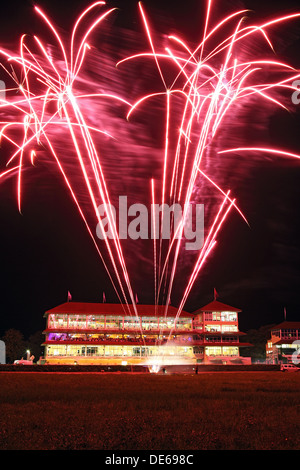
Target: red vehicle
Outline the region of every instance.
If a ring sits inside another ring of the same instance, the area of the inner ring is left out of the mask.
[[[14,364],[19,365],[31,365],[33,364],[34,356],[31,356],[30,358],[27,356],[29,358],[25,359],[16,360],[15,359]]]
[[[29,365],[33,364],[33,362],[29,360],[25,360],[21,359],[22,360],[18,360],[14,361],[14,364],[18,364]]]
[[[300,368],[295,365],[295,364],[288,363],[286,364],[281,364],[281,371],[286,372],[295,372],[300,371]]]

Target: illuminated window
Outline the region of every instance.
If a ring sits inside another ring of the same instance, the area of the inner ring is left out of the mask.
[[[97,356],[98,354],[98,348],[96,347],[87,347],[86,350],[86,355],[89,356]]]
[[[106,329],[122,329],[123,327],[123,317],[121,316],[111,316],[107,315],[106,318]]]
[[[105,327],[105,319],[104,315],[89,315],[87,319],[87,328],[90,329],[104,329]]]
[[[220,321],[221,319],[221,312],[205,312],[204,317],[205,321]]]
[[[135,316],[125,316],[124,319],[124,329],[140,329],[140,319]]]
[[[178,318],[176,322],[176,329],[192,329],[192,319],[190,318]]]
[[[207,355],[210,356],[220,356],[221,354],[221,347],[206,347],[205,350]]]
[[[86,315],[79,315],[71,314],[73,315],[69,315],[69,320],[68,327],[74,329],[81,329],[86,328]]]
[[[238,351],[238,347],[232,347],[228,346],[230,347],[225,347],[221,348],[223,349],[223,355],[226,356],[238,356],[239,352]]]
[[[219,325],[211,325],[207,324],[209,325],[205,325],[205,331],[213,332],[220,331],[221,331],[221,326]]]
[[[221,321],[237,321],[237,313],[235,312],[227,312],[223,311],[225,312],[221,312]]]
[[[215,321],[220,321],[221,317],[221,316],[220,312],[213,312],[212,315],[212,320]]]
[[[68,316],[63,314],[50,314],[48,318],[48,327],[51,328],[55,328],[57,329],[62,328],[66,328],[67,326]]]
[[[235,325],[222,325],[222,332],[236,332],[238,331],[238,327]]]
[[[155,317],[142,317],[141,321],[142,323],[142,329],[145,330],[158,329],[158,319]]]

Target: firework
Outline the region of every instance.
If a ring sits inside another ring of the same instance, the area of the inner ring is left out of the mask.
[[[213,190],[218,191],[222,198],[219,209],[208,228],[203,248],[195,255],[195,262],[178,308],[179,316],[190,292],[206,260],[216,246],[218,234],[233,207],[247,223],[246,218],[237,205],[236,200],[229,197],[230,191],[224,191],[204,170],[209,160],[210,150],[222,132],[226,128],[224,122],[230,114],[232,120],[237,115],[236,111],[243,102],[250,103],[259,97],[263,102],[286,109],[283,99],[278,98],[278,91],[285,89],[294,90],[293,82],[300,74],[291,66],[281,61],[266,59],[245,60],[240,52],[245,44],[254,37],[262,38],[268,50],[275,51],[268,33],[271,26],[300,18],[298,13],[279,17],[264,23],[245,25],[247,17],[247,10],[239,10],[225,17],[215,25],[211,26],[212,1],[208,1],[202,41],[193,50],[182,37],[169,36],[170,45],[156,49],[144,6],[139,2],[139,8],[151,50],[125,57],[118,65],[134,60],[152,60],[161,78],[163,89],[141,96],[131,107],[128,117],[134,112],[147,112],[146,106],[151,107],[152,99],[165,96],[165,143],[161,193],[161,204],[167,200],[187,207],[201,178],[207,180]],[[167,276],[167,266],[173,253],[169,277],[167,282],[166,311],[168,307],[177,270],[184,223],[186,212],[184,212],[182,221],[167,246],[162,268],[158,264],[158,295]],[[299,159],[299,155],[280,149],[264,147],[247,147],[217,150],[217,154],[231,153],[260,152]],[[174,78],[167,84],[163,71],[167,68],[175,71]],[[230,26],[232,32],[216,44],[215,38],[219,39],[225,26]],[[177,133],[175,150],[170,152],[170,141],[176,127]],[[162,244],[160,244],[158,259],[162,259]],[[283,79],[277,80],[280,72],[285,74]],[[172,106],[176,111],[171,114]],[[268,82],[263,78],[268,75]]]
[[[105,2],[96,2],[87,8],[80,16],[76,22],[72,32],[69,49],[64,44],[56,29],[44,13],[38,7],[34,8],[50,29],[57,43],[61,57],[55,63],[40,37],[34,36],[35,44],[39,50],[39,54],[27,45],[25,35],[21,37],[18,56],[1,49],[1,53],[13,67],[14,73],[7,71],[16,84],[16,89],[22,97],[14,100],[2,100],[1,110],[10,114],[14,112],[18,119],[2,123],[1,138],[9,141],[16,148],[6,165],[18,165],[14,167],[17,172],[17,188],[18,208],[21,213],[22,201],[22,175],[28,163],[32,164],[35,153],[32,149],[33,145],[43,146],[50,152],[63,176],[66,185],[84,222],[116,291],[120,300],[119,291],[94,236],[94,228],[88,221],[78,195],[79,188],[73,182],[74,167],[80,171],[87,196],[91,207],[102,231],[104,232],[102,221],[98,213],[98,205],[105,204],[111,230],[115,234],[113,247],[105,237],[106,248],[120,289],[126,304],[128,304],[128,294],[135,306],[134,298],[122,250],[111,210],[110,198],[102,168],[100,154],[94,143],[92,133],[97,132],[104,132],[87,124],[87,118],[82,112],[80,103],[83,98],[104,99],[124,103],[128,106],[130,104],[120,96],[106,93],[80,94],[77,90],[77,82],[89,46],[88,41],[91,33],[107,16],[112,14],[115,9],[110,9],[99,15],[95,21],[86,28],[83,36],[78,41],[77,34],[79,27],[90,11],[103,7]],[[56,149],[62,127],[73,146],[73,168],[69,169],[64,158]],[[9,135],[15,127],[19,130],[16,138]],[[55,103],[55,112],[49,112],[49,104]],[[42,86],[42,92],[36,94],[37,83]],[[57,138],[53,137],[57,129]],[[124,285],[128,288],[126,294]],[[16,70],[20,70],[18,76]]]
[[[57,45],[55,56],[40,37],[21,36],[18,54],[2,49],[0,53],[6,61],[5,70],[15,85],[15,96],[12,90],[7,90],[7,97],[1,99],[0,107],[2,115],[0,138],[8,141],[13,150],[7,162],[7,168],[0,177],[16,174],[18,209],[22,211],[23,170],[34,164],[38,157],[36,149],[42,147],[48,151],[57,167],[94,244],[121,303],[125,305],[130,313],[138,314],[131,279],[111,207],[111,189],[104,175],[102,151],[95,142],[95,135],[103,134],[110,138],[116,137],[90,122],[91,107],[88,111],[82,104],[88,98],[91,106],[100,100],[125,107],[128,121],[135,112],[148,113],[154,100],[163,99],[164,141],[160,180],[148,177],[152,204],[159,200],[162,207],[160,228],[164,221],[164,204],[180,204],[184,209],[181,221],[168,241],[154,240],[153,251],[155,304],[164,303],[166,313],[171,300],[174,281],[177,276],[187,210],[201,181],[207,181],[212,191],[220,194],[220,203],[208,228],[202,248],[194,254],[193,267],[183,290],[178,309],[179,316],[206,261],[215,248],[218,235],[233,208],[246,220],[230,190],[224,190],[205,170],[216,142],[229,116],[234,116],[241,103],[259,98],[270,105],[287,108],[278,95],[279,90],[295,90],[293,83],[300,75],[293,67],[281,61],[266,59],[246,60],[240,52],[247,41],[257,37],[264,41],[267,51],[275,52],[269,33],[271,26],[298,19],[299,13],[283,16],[261,24],[247,24],[247,10],[239,10],[228,15],[216,24],[212,24],[213,1],[209,0],[201,42],[192,48],[182,37],[168,36],[169,44],[162,49],[157,49],[144,7],[139,2],[139,9],[150,50],[129,56],[117,62],[118,68],[129,67],[133,60],[152,61],[157,70],[161,86],[140,96],[134,101],[116,92],[86,93],[80,91],[82,70],[87,57],[91,53],[90,38],[93,31],[115,12],[114,8],[106,9],[105,2],[95,2],[85,9],[76,21],[68,44],[63,40],[56,28],[40,8],[34,9],[49,29]],[[259,152],[295,158],[300,156],[286,150],[257,146],[218,149],[217,154]],[[61,138],[68,139],[72,147],[72,162],[58,149]],[[98,210],[99,205],[104,205],[112,238],[106,237],[103,223]],[[91,223],[80,197],[83,188],[94,218]],[[94,236],[95,220],[99,224],[105,243],[101,247]],[[90,12],[98,12],[95,20],[89,21]],[[81,175],[80,184],[74,177],[74,170]],[[108,255],[112,268],[105,262]],[[278,80],[278,75],[283,72],[285,76]]]

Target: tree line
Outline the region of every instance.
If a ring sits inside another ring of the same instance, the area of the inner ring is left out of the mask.
[[[28,349],[30,351],[30,355],[35,357],[34,362],[37,362],[42,355],[43,357],[43,346],[40,345],[44,342],[44,336],[40,330],[36,332],[25,339],[23,334],[19,330],[13,329],[8,329],[0,339],[5,342],[6,348],[6,363],[12,363],[18,359],[26,358]],[[241,337],[241,342],[249,342],[253,346],[240,349],[240,355],[251,357],[253,362],[264,361],[266,357],[266,343],[270,336],[270,330],[275,325],[265,325],[267,326],[262,326],[258,329],[252,329],[247,332],[246,335]]]
[[[269,325],[262,326],[257,329],[251,329],[247,331],[245,336],[240,336],[240,341],[243,342],[249,343],[253,346],[248,347],[240,348],[240,355],[242,356],[251,357],[252,362],[263,362],[266,358],[266,344],[268,340],[271,336],[271,330],[276,324],[271,324]]]
[[[30,352],[30,356],[35,356],[34,362],[37,362],[43,354],[43,348],[41,345],[44,341],[44,336],[40,330],[31,335],[26,339],[21,331],[12,328],[6,331],[0,339],[5,342],[6,350],[6,363],[12,363],[16,360],[24,358],[26,359],[28,349]]]

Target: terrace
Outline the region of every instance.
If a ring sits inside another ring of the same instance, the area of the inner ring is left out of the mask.
[[[52,315],[54,314],[48,316],[47,328],[44,332],[57,331],[63,331],[67,330],[78,331],[83,330],[87,332],[102,331],[110,330],[115,332],[124,330],[129,331],[135,331],[140,330],[148,332],[152,332],[169,331],[173,329],[184,331],[192,330],[192,318],[182,318],[175,320],[174,318],[156,317],[143,317],[139,318],[116,316],[107,316],[105,315],[97,317],[89,315],[88,316],[70,315]]]

